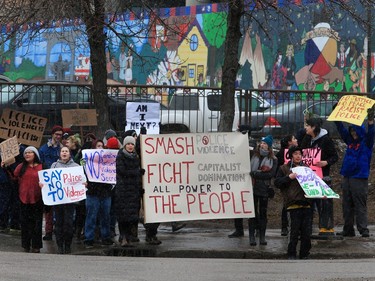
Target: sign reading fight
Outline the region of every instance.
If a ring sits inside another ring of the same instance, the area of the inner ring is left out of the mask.
[[[330,115],[327,120],[330,121],[342,121],[350,123],[356,125],[361,126],[367,114],[367,109],[371,108],[375,104],[375,100],[365,97],[367,96],[350,95],[346,95],[341,98],[338,103],[336,107]]]
[[[157,222],[229,218],[247,218],[254,217],[254,208],[251,179],[249,174],[250,166],[248,140],[247,136],[240,133],[226,133],[208,133],[175,135],[141,135],[141,152],[142,166],[145,170],[143,181],[145,191],[144,200],[145,221],[148,223]]]
[[[89,181],[94,182],[99,182],[103,183],[116,184],[116,158],[119,150],[105,149],[87,149],[82,151],[83,158],[85,163],[84,168]]]
[[[77,167],[65,168],[58,168],[43,170],[38,172],[39,181],[43,184],[42,191],[42,195],[43,201],[45,205],[56,205],[77,202],[86,199],[86,186],[85,188],[86,178],[82,166],[75,166]]]
[[[334,198],[338,199],[339,195],[334,192],[326,183],[313,172],[310,168],[301,166],[299,167],[292,168],[292,171],[297,174],[297,179],[302,188],[305,193],[305,197],[310,198]]]
[[[127,102],[126,107],[126,130],[135,130],[139,135],[141,127],[145,127],[148,134],[159,134],[160,112],[160,103],[154,102],[156,103],[151,103]]]

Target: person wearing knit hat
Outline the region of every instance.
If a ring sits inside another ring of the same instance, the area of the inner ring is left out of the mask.
[[[118,149],[120,148],[118,139],[116,137],[112,137],[107,140],[106,148],[111,149]]]
[[[63,126],[58,125],[54,125],[52,128],[51,133],[52,135],[59,131],[61,131],[61,133],[62,135],[64,131],[62,127]]]
[[[127,138],[126,136],[123,142],[123,145],[124,147],[128,144],[130,143],[134,145],[135,145],[135,138],[131,136],[127,136]]]
[[[39,184],[38,172],[42,170],[42,165],[39,158],[39,154],[36,148],[32,146],[28,146],[23,153],[24,159],[22,163],[18,164],[13,174],[18,183],[18,187],[20,203],[21,243],[25,252],[40,253],[40,248],[43,248],[42,237],[43,207],[42,194]]]
[[[114,130],[110,129],[108,129],[107,131],[106,129],[104,136],[103,141],[106,146],[107,144],[108,139],[112,138],[110,137],[116,137],[117,139],[117,134]]]
[[[272,135],[267,135],[267,136],[262,138],[261,141],[265,142],[269,147],[272,147],[273,142],[273,138]]]

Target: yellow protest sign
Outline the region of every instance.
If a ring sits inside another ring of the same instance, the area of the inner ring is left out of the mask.
[[[368,98],[364,96],[352,95],[346,95],[341,98],[338,103],[336,107],[329,116],[327,120],[330,121],[341,121],[349,123],[360,126],[363,122],[367,115],[367,109],[371,108],[375,104],[375,100]]]

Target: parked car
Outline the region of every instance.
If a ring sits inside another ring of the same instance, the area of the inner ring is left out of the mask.
[[[62,124],[61,110],[76,109],[90,109],[95,108],[93,97],[90,86],[73,83],[52,81],[46,81],[41,84],[13,84],[7,85],[12,97],[6,102],[2,106],[0,110],[7,107],[16,110],[48,118],[47,131],[52,128],[54,124]],[[124,131],[126,122],[126,102],[129,100],[123,97],[116,97],[108,96],[108,103],[111,127],[117,131]],[[138,96],[128,99],[135,102],[157,102],[148,98]]]
[[[304,116],[307,112],[319,116],[323,121],[322,127],[328,130],[330,134],[335,136],[338,135],[334,122],[326,121],[332,110],[333,105],[338,101],[334,100],[308,101],[299,100],[290,100],[272,107],[262,112],[252,112],[251,116],[251,120],[241,119],[241,124],[247,124],[251,129],[251,136],[264,136],[270,134],[274,136],[284,136],[288,134],[295,134],[299,129],[304,127]]]

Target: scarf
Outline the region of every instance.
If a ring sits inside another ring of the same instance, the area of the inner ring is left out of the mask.
[[[251,171],[256,171],[260,169],[260,167],[264,166],[268,166],[268,167],[272,168],[273,164],[273,159],[268,157],[268,152],[267,155],[263,155],[263,153],[261,153],[261,157],[263,157],[262,161],[261,158],[257,156],[252,157],[251,160]]]

